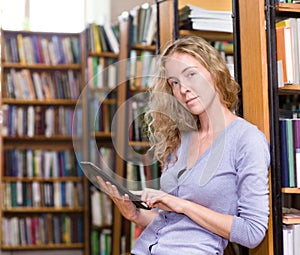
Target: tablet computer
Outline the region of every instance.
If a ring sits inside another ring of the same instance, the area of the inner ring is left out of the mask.
[[[141,200],[140,197],[134,194],[125,187],[118,182],[117,181],[117,180],[110,176],[93,163],[88,161],[82,161],[81,160],[80,165],[83,171],[87,177],[93,184],[95,186],[99,189],[101,190],[101,188],[96,177],[99,176],[105,181],[107,181],[116,186],[120,194],[123,195],[128,194],[129,198],[136,206],[138,208],[150,210],[152,208],[148,206],[146,202]]]

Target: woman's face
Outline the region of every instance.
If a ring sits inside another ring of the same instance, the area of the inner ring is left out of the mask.
[[[167,59],[165,64],[167,80],[172,89],[174,95],[179,102],[194,115],[200,115],[207,110],[217,95],[213,81],[211,75],[208,71],[197,59],[190,55],[185,53],[175,53]]]

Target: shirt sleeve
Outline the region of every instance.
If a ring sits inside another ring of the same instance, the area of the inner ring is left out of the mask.
[[[268,228],[269,206],[268,168],[270,163],[270,157],[269,146],[265,137],[262,132],[255,128],[248,128],[242,135],[237,146],[235,166],[237,170],[237,182],[238,202],[237,213],[234,217],[229,241],[237,243],[249,248],[253,248],[259,245],[263,239]]]

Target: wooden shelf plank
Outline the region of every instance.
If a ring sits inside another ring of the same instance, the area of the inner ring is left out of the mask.
[[[77,182],[82,182],[83,178],[83,177],[72,176],[68,177],[47,177],[49,178],[41,177],[18,177],[4,176],[3,178],[2,176],[2,181],[5,182],[43,182],[47,181],[48,182],[64,182],[68,181]]]
[[[179,32],[180,36],[192,35],[196,35],[201,37],[209,41],[232,41],[233,39],[233,34],[231,33],[222,32],[210,31],[192,30],[180,30]]]
[[[30,64],[12,63],[6,63],[8,62],[4,63],[3,62],[2,66],[4,69],[7,68],[26,69],[40,69],[49,71],[50,70],[68,70],[70,69],[75,70],[79,70],[81,69],[81,65],[79,64],[65,64],[51,65],[39,63],[35,64]]]
[[[3,208],[2,211],[4,213],[46,213],[73,213],[82,212],[84,211],[82,207],[71,208],[67,207],[56,208],[52,207],[27,207],[19,206],[21,207],[17,207]]]
[[[28,141],[39,141],[37,142],[44,141],[48,142],[59,141],[72,141],[72,136],[59,135],[55,135],[48,137],[44,135],[36,135],[32,137],[23,135],[25,136],[3,136],[3,139],[5,139],[5,141],[23,142]]]
[[[28,245],[10,246],[2,245],[2,250],[35,250],[48,249],[46,250],[55,249],[74,249],[83,248],[85,244],[81,243],[71,243],[69,244],[46,244],[32,245]]]
[[[284,3],[277,3],[276,7],[276,11],[285,12],[299,12],[300,14],[300,4]]]
[[[118,54],[117,54],[113,52],[105,52],[97,53],[95,52],[91,52],[90,51],[89,56],[93,57],[97,57],[102,58],[100,57],[109,58],[118,58]]]
[[[300,84],[288,84],[290,85],[286,85],[283,87],[278,88],[278,93],[281,94],[291,94],[300,93]]]
[[[289,194],[300,194],[300,188],[282,188],[282,193]]]
[[[2,104],[22,105],[54,105],[59,106],[57,105],[68,106],[74,106],[77,104],[78,100],[62,99],[51,99],[37,100],[39,99],[31,100],[22,99],[6,98],[2,98]]]
[[[144,51],[142,50],[152,51],[156,51],[156,46],[154,45],[144,45],[138,44],[136,45],[132,45],[131,49],[132,48],[134,50],[140,50]]]

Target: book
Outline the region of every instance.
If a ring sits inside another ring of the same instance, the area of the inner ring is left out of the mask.
[[[145,33],[147,32],[149,28],[148,27],[150,22],[151,12],[151,7],[149,3],[143,3],[139,9],[138,16],[138,38],[137,42],[141,44],[143,43],[145,37]]]
[[[283,249],[284,255],[294,255],[294,249],[293,251],[294,243],[293,245],[294,238],[294,234],[293,230],[291,226],[283,226]]]
[[[300,80],[300,71],[299,73],[300,65],[299,61],[300,53],[299,48],[300,32],[299,34],[300,28],[300,19],[298,18],[288,18],[286,19],[281,20],[277,22],[276,23],[276,28],[283,27],[290,27],[292,31],[292,38],[291,36],[292,43],[292,47],[294,56],[293,60],[294,58],[294,83],[299,84]]]
[[[157,14],[156,5],[154,4],[155,5],[151,5],[151,13],[147,27],[144,31],[143,41],[142,43],[146,45],[151,45],[155,41],[155,37],[157,29],[156,25],[157,23]]]
[[[17,43],[18,47],[19,59],[21,64],[26,64],[25,51],[23,42],[23,38],[22,34],[18,33],[20,34],[17,34]]]
[[[296,225],[292,225],[292,227],[294,234],[293,246],[294,250],[294,255],[300,255],[300,247],[299,243],[300,237],[300,224],[294,224]]]
[[[283,208],[283,215],[282,213],[283,223],[286,224],[300,224],[300,210],[295,208]]]
[[[286,123],[285,119],[281,119],[279,120],[280,140],[280,155],[281,175],[281,186],[284,187],[289,187],[289,176],[288,159],[287,144],[287,140]]]
[[[288,156],[289,182],[289,187],[295,187],[295,166],[294,145],[293,130],[293,126],[292,119],[286,119],[286,123],[287,145]]]
[[[179,10],[180,18],[181,19],[185,19],[193,17],[201,17],[205,19],[214,19],[227,20],[231,20],[232,18],[232,12],[228,11],[210,10],[199,7],[194,5],[188,4],[187,4]]]
[[[295,170],[295,174],[296,184],[295,186],[299,188],[300,186],[300,119],[294,119],[292,120],[293,126],[293,132],[294,148],[294,152]]]
[[[231,21],[216,20],[212,19],[211,20],[200,18],[193,18],[192,20],[191,18],[192,25],[192,29],[196,30],[213,31],[224,32],[228,33],[232,33],[233,31],[233,22]]]
[[[209,31],[214,31],[232,33],[233,31],[233,26],[232,13],[228,11],[207,10],[193,5],[186,5],[179,10],[179,23],[181,28],[188,29],[200,30]]]
[[[285,26],[278,26],[280,27],[276,27],[277,55],[277,60],[281,60],[282,62],[283,71],[284,83],[289,84],[295,83],[294,82],[294,50],[292,46],[292,31],[291,27]]]
[[[109,51],[109,46],[107,45],[107,41],[108,39],[103,25],[98,25],[98,29],[100,38],[100,42],[101,46],[103,52],[105,52]]]
[[[104,26],[104,30],[107,36],[108,40],[108,44],[110,48],[114,53],[118,54],[119,52],[119,43],[115,35],[115,33],[114,33],[111,25],[107,23],[105,23]]]
[[[98,29],[98,25],[94,23],[92,25],[92,31],[94,43],[95,51],[95,53],[100,53],[102,52],[102,48],[100,40],[100,34]]]

